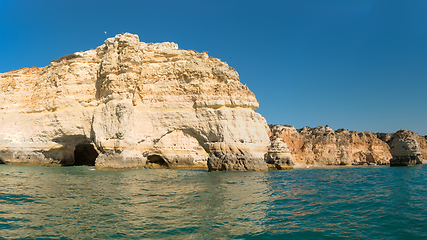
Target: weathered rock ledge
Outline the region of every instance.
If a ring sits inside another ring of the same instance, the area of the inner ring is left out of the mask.
[[[44,166],[93,165],[98,169],[160,168],[173,168],[223,170],[267,170],[268,166],[264,159],[270,145],[265,118],[253,111],[259,106],[253,93],[241,83],[237,71],[218,59],[209,57],[207,53],[179,49],[176,43],[141,43],[137,35],[125,33],[106,40],[104,44],[93,50],[71,54],[51,62],[47,67],[22,69],[0,74],[0,163]]]

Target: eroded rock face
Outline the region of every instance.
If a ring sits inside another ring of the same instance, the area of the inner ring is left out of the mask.
[[[56,165],[72,165],[76,162],[74,154],[78,145],[84,144],[79,156],[85,152],[92,153],[88,158],[95,156],[90,146],[97,152],[95,166],[99,169],[124,169],[148,166],[152,167],[189,168],[209,168],[213,170],[267,170],[267,165],[263,159],[270,142],[266,131],[268,127],[264,118],[254,111],[258,106],[255,96],[246,86],[240,83],[238,73],[224,62],[193,50],[182,50],[174,43],[140,43],[138,36],[126,33],[106,40],[104,44],[96,49],[65,56],[42,68],[26,68],[0,74],[0,161],[7,164]]]
[[[390,166],[412,166],[416,164],[423,164],[423,158],[422,154],[423,150],[420,145],[424,146],[425,142],[425,138],[422,137],[415,133],[411,131],[404,130],[400,130],[393,134],[380,134],[380,138],[381,138],[388,143],[390,147],[390,151],[393,157],[390,161]]]
[[[322,126],[314,128],[305,127],[297,131],[293,126],[283,125],[270,125],[271,134],[279,134],[289,148],[296,166],[300,167],[304,166],[341,165],[388,164],[392,157],[390,153],[390,148],[386,143],[377,138],[375,134],[368,132],[359,133],[355,131],[350,131],[342,129],[335,131],[327,126]]]

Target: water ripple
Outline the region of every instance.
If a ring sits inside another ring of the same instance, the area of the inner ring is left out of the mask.
[[[287,171],[253,172],[219,172],[168,170],[94,171],[89,167],[31,167],[0,165],[0,228],[2,237],[8,238],[103,239],[256,239],[401,239],[426,238],[427,195],[426,166],[419,166],[403,168],[377,167],[316,168]]]

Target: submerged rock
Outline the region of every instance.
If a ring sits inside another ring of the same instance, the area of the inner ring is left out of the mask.
[[[268,127],[264,118],[253,110],[258,109],[258,103],[253,93],[241,83],[237,71],[218,59],[209,57],[207,53],[179,49],[176,43],[141,43],[137,35],[125,33],[106,40],[104,44],[94,49],[65,56],[41,68],[26,68],[0,74],[0,162],[8,164],[47,165],[70,165],[86,163],[100,169],[125,169],[143,167],[156,167],[202,169],[209,166],[211,170],[267,170],[267,165],[264,160],[270,141],[266,131]]]

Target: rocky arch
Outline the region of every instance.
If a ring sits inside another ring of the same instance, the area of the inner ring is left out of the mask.
[[[207,169],[207,160],[209,155],[200,136],[187,129],[182,130],[174,130],[167,133],[160,138],[155,144],[152,151],[149,155],[147,163],[151,163],[154,161],[160,162],[161,159],[166,163],[169,168],[190,168]]]
[[[190,136],[195,140],[198,142],[199,146],[203,148],[208,154],[209,152],[209,148],[207,144],[206,144],[209,140],[208,136],[203,136],[203,134],[202,133],[198,133],[195,129],[189,128],[191,129],[186,129],[174,130],[177,131],[181,131],[186,135]],[[218,139],[220,139],[219,136]]]

